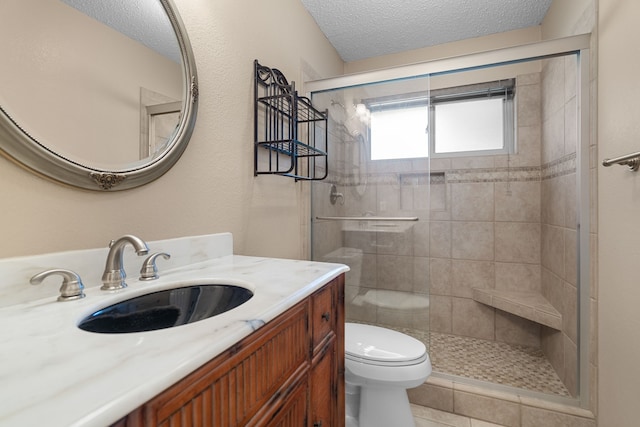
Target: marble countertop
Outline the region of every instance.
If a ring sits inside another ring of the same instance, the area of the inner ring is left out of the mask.
[[[134,265],[139,266],[144,258],[136,258],[130,246],[125,254],[129,276],[127,289],[113,292],[100,291],[99,278],[108,249],[93,250],[0,260],[0,385],[0,426],[105,426],[116,421],[176,382],[348,269],[341,264],[232,255],[232,238],[229,233],[148,243],[152,252],[165,251],[173,254],[170,261],[157,260],[161,278],[150,282],[138,281]],[[157,290],[204,281],[234,284],[252,289],[254,296],[240,307],[211,318],[183,326],[148,332],[124,334],[98,334],[80,330],[76,326],[82,318],[98,309],[119,301]],[[59,278],[49,278],[40,286],[29,286],[29,277],[52,266],[72,269],[82,276],[85,286],[86,299],[66,302],[56,301]]]

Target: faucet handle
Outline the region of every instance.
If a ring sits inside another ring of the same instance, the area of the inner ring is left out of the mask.
[[[30,279],[30,283],[33,285],[39,285],[47,277],[51,275],[59,275],[63,277],[62,284],[60,288],[60,296],[56,299],[59,301],[68,301],[78,299],[85,297],[83,290],[84,286],[80,277],[78,274],[70,270],[62,269],[50,269],[37,274]]]
[[[170,259],[170,254],[162,252],[158,252],[153,254],[146,258],[144,262],[140,271],[140,276],[139,280],[144,280],[146,281],[150,280],[154,280],[158,278],[158,272],[156,264],[156,260],[160,255],[166,260]]]

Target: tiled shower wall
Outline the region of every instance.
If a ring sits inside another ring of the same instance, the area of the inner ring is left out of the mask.
[[[575,56],[545,60],[542,71],[542,242],[542,293],[563,316],[562,332],[543,327],[542,336],[542,347],[545,354],[570,392],[575,395],[577,391],[577,340],[578,328],[577,252],[576,169],[577,126],[576,65]]]
[[[517,154],[506,156],[490,156],[469,158],[431,159],[431,172],[443,171],[445,178],[443,184],[432,186],[430,243],[431,261],[431,331],[536,347],[540,347],[540,325],[474,301],[472,295],[472,288],[484,288],[508,291],[541,291],[541,217],[540,148],[540,74],[534,73],[516,78]]]

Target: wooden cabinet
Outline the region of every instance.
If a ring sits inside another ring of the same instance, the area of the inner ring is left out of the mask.
[[[134,411],[116,423],[114,427],[152,426],[191,427],[196,426],[235,427],[253,426],[294,427],[344,427],[344,275],[341,275],[307,298]]]
[[[310,419],[312,427],[323,427],[339,425],[335,420],[340,420],[344,423],[344,411],[339,409],[344,407],[344,321],[342,309],[343,305],[343,293],[336,284],[322,289],[311,296],[311,312],[312,346],[310,393],[312,401]],[[333,373],[339,368],[339,376]]]
[[[333,374],[336,364],[336,340],[334,338],[328,340],[325,346],[319,354],[313,359],[310,386],[310,393],[312,401],[310,418],[312,427],[322,427],[335,425],[332,421],[336,419],[338,412],[338,406],[336,397],[338,384],[336,378]]]

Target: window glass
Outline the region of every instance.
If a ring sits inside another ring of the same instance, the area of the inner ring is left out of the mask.
[[[425,105],[402,108],[394,107],[394,108],[375,110],[371,112],[370,132],[371,138],[371,160],[427,157],[429,152],[428,137],[428,109]]]
[[[435,153],[448,153],[487,150],[501,150],[505,147],[503,133],[504,127],[503,98],[490,98],[489,99],[473,100],[436,104],[435,109]]]

